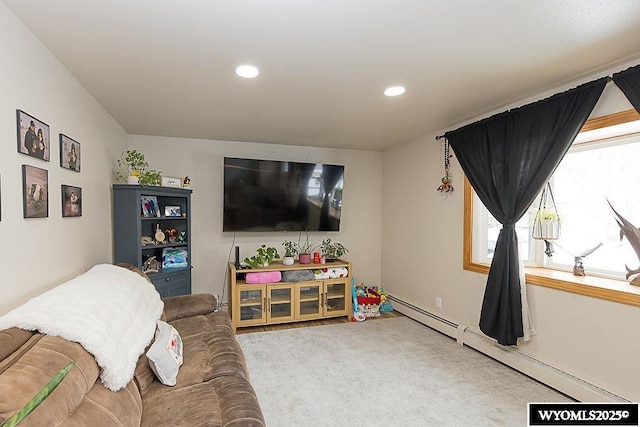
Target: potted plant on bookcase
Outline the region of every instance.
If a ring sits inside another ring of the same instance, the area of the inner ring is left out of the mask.
[[[145,158],[144,154],[139,151],[134,149],[135,150],[125,150],[117,161],[119,167],[126,169],[128,175],[117,172],[118,179],[126,181],[129,184],[139,184],[143,186],[158,186],[161,182],[160,172],[153,169],[149,169],[149,165]]]

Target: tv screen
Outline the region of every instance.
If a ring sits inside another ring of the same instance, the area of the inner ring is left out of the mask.
[[[344,165],[336,165],[235,158],[224,157],[224,196],[223,231],[339,231],[342,206],[342,197],[344,181]]]

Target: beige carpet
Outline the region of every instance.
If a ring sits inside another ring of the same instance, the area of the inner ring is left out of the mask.
[[[253,386],[256,390],[268,427],[314,426],[524,426],[527,419],[527,402],[558,402],[571,401],[567,397],[467,347],[461,346],[449,338],[408,318],[400,317],[380,320],[245,334],[237,335],[245,354]]]

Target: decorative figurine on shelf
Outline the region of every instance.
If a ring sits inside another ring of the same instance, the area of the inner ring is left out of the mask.
[[[189,176],[185,176],[185,178],[183,180],[183,188],[190,188],[190,184],[191,180],[190,180]]]
[[[450,147],[447,139],[445,137],[444,146],[444,169],[445,175],[441,179],[442,184],[437,188],[437,192],[446,193],[452,192],[455,190],[451,184],[452,179],[450,175],[449,169],[450,165],[450,159],[452,156],[450,153]],[[435,138],[437,139],[444,138],[440,136]]]
[[[177,243],[185,243],[186,241],[186,233],[187,232],[184,231],[180,232],[177,238]]]
[[[160,270],[158,270],[159,266],[159,262],[157,261],[155,256],[151,256],[143,263],[142,270],[145,273],[156,273]]]
[[[160,225],[156,223],[156,228],[155,233],[154,235],[156,244],[166,244],[166,237],[164,232],[160,229]]]
[[[166,229],[164,232],[166,237],[168,237],[169,244],[170,243],[176,243],[178,235],[178,233],[177,229]]]

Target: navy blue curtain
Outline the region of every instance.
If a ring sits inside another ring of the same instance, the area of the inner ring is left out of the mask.
[[[629,100],[635,109],[640,113],[640,64],[615,74],[612,76],[613,80]]]
[[[479,325],[482,332],[504,345],[517,345],[517,337],[523,337],[522,310],[519,273],[518,244],[515,225],[547,182],[587,119],[600,96],[607,82],[607,78],[602,78],[540,101],[484,119],[445,134],[465,174],[482,202],[493,216],[503,225],[498,237],[485,290]]]

